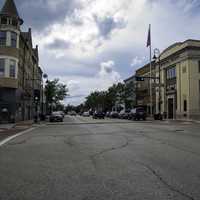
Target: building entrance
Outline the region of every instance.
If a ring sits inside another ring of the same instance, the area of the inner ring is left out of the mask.
[[[173,119],[174,117],[174,102],[173,98],[169,98],[168,101],[168,117],[169,119]]]

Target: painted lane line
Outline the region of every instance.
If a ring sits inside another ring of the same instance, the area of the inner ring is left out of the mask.
[[[36,130],[35,126],[34,128],[29,128],[31,129],[26,130],[15,135],[9,137],[0,142],[0,147],[4,145],[10,141],[16,138],[17,137],[21,136],[34,130],[35,128]]]

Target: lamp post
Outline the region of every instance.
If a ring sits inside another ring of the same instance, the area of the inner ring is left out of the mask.
[[[42,114],[45,120],[44,108],[44,104],[45,106],[46,104],[46,108],[45,111],[46,109],[45,114],[47,111],[47,106],[48,108],[47,104],[49,102],[45,102],[47,103],[45,104],[44,99],[44,92],[45,90],[44,81],[42,81],[43,85],[42,83]],[[48,75],[47,74],[43,74],[43,80],[45,80],[45,78],[48,82]]]
[[[157,47],[155,50],[154,48],[154,54],[153,59],[156,61],[158,58],[158,64],[159,70],[158,68],[159,74],[159,78],[158,76],[159,84],[158,82],[159,86],[159,91],[158,106],[158,118],[161,119],[162,119],[161,112],[161,68],[160,55],[160,51]]]
[[[34,116],[35,120],[35,123],[39,122],[38,121],[38,102],[39,98],[37,96],[34,98],[35,104],[35,118]]]

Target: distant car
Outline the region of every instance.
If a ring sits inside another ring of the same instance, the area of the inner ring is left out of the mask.
[[[90,113],[88,112],[83,112],[82,116],[85,117],[89,117],[90,115]]]
[[[71,111],[70,114],[72,116],[76,116],[78,114],[74,111]]]
[[[110,114],[111,117],[114,118],[119,118],[119,113],[116,111],[112,111]]]
[[[111,112],[109,110],[108,113],[107,111],[105,116],[107,117],[111,117]]]
[[[104,113],[100,111],[95,111],[93,114],[93,119],[104,119],[105,117],[105,113]]]
[[[65,113],[62,111],[56,111],[58,112],[62,115],[63,119],[65,117]]]
[[[126,110],[122,110],[119,114],[119,118],[122,119],[128,119],[129,117],[129,115],[130,111]]]
[[[146,113],[144,109],[145,108],[139,107],[138,108],[132,109],[129,115],[129,118],[133,120],[146,120]]]
[[[63,122],[63,117],[61,113],[59,112],[52,112],[52,113],[49,118],[49,121],[52,122]]]

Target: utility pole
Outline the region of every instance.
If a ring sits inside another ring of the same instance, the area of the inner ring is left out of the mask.
[[[159,119],[162,119],[161,112],[161,66],[160,55],[160,51],[157,47],[155,50],[154,48],[154,55],[153,59],[155,60],[158,59],[158,65],[159,69],[158,67],[159,74],[158,81],[159,79],[158,87],[159,85],[159,89],[158,93],[159,91],[158,102],[158,112],[157,114],[159,115]]]

